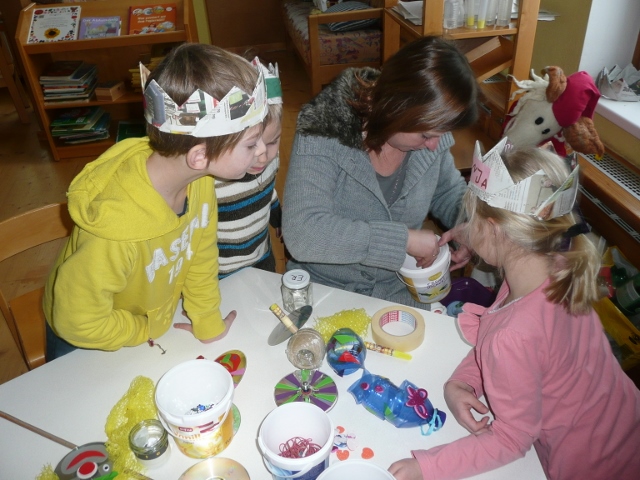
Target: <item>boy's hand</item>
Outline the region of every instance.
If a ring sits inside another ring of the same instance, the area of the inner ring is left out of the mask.
[[[476,421],[471,412],[471,408],[482,414],[487,414],[489,411],[488,407],[478,400],[475,396],[472,387],[465,383],[453,380],[449,382],[445,385],[444,392],[445,400],[448,407],[458,423],[474,435],[479,435],[489,431],[487,427],[490,419],[488,416],[483,417],[480,421]]]
[[[423,478],[419,464],[417,460],[413,458],[407,458],[395,462],[389,467],[388,471],[398,480],[422,480]]]
[[[234,321],[238,313],[234,310],[227,315],[224,320],[225,326],[225,330],[219,335],[210,339],[200,340],[201,342],[206,344],[214,342],[221,339],[225,337]],[[192,323],[176,323],[173,328],[185,330],[193,333]],[[184,311],[182,314],[186,316]]]

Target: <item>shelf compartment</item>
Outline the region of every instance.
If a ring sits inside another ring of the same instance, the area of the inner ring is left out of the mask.
[[[33,55],[51,53],[57,53],[62,50],[66,52],[81,51],[85,51],[95,49],[105,49],[127,47],[139,45],[147,45],[182,42],[189,41],[185,30],[179,31],[163,33],[157,33],[145,35],[122,35],[117,37],[113,37],[96,39],[76,40],[61,42],[56,42],[33,44],[24,44],[23,48],[26,54]]]
[[[510,67],[513,62],[514,44],[506,37],[501,36],[492,38],[466,53],[468,59],[478,81],[481,82],[498,73]]]

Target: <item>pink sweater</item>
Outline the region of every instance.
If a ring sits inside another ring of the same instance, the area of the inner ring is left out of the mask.
[[[488,309],[467,303],[458,321],[466,339],[475,346],[449,379],[465,382],[474,388],[478,397],[484,394],[495,417],[489,432],[478,436],[470,435],[449,444],[411,452],[419,462],[424,479],[458,479],[489,471],[522,457],[534,444],[546,476],[551,479],[634,480],[640,479],[640,392],[622,370],[612,353],[596,312],[581,316],[571,316],[563,307],[547,302],[543,290],[547,282],[530,294],[501,308],[497,308],[509,293],[505,281],[494,305]]]

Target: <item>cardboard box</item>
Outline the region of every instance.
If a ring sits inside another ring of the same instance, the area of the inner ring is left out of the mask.
[[[113,81],[100,83],[96,86],[95,92],[97,100],[101,100],[106,101],[114,100],[120,97],[126,93],[125,86],[123,81]]]

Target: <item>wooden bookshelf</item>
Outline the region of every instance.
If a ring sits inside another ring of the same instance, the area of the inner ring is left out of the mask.
[[[198,38],[191,0],[174,0],[164,3],[175,3],[177,8],[176,31],[141,35],[128,35],[130,6],[147,5],[154,3],[147,0],[96,0],[78,3],[81,8],[81,17],[121,16],[121,36],[115,37],[31,44],[27,43],[28,34],[34,9],[39,6],[31,3],[20,12],[16,34],[17,48],[24,66],[26,79],[31,90],[34,106],[54,160],[99,155],[115,143],[115,128],[120,120],[142,117],[142,95],[130,89],[131,76],[129,69],[137,67],[140,61],[146,62],[153,56],[162,56],[175,45],[185,42],[197,42]],[[38,78],[50,63],[62,60],[83,60],[98,65],[98,81],[124,81],[130,90],[123,96],[113,101],[97,101],[94,96],[90,101],[46,104]],[[53,138],[50,132],[50,123],[63,109],[98,105],[111,114],[111,137],[106,140],[74,145],[65,145]],[[66,3],[46,6],[70,6]]]

